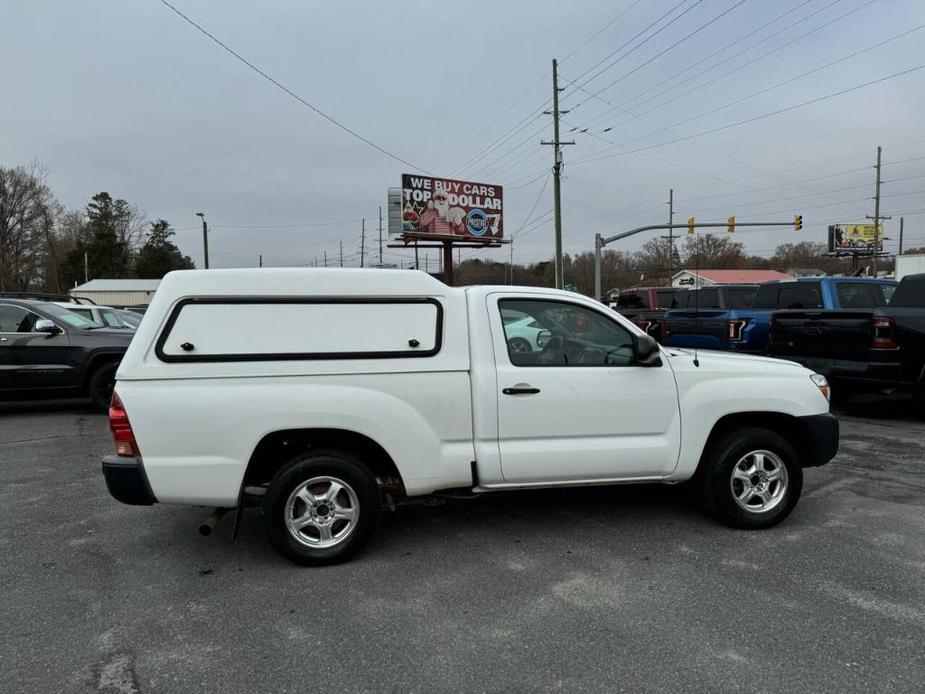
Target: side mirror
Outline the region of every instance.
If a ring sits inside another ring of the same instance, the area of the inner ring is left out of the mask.
[[[635,335],[635,351],[636,363],[642,366],[649,366],[656,367],[662,365],[659,346],[655,339],[647,334]]]
[[[552,337],[552,332],[549,330],[540,330],[536,336],[536,343],[538,348],[543,349],[547,345]]]
[[[46,319],[38,319],[35,323],[33,332],[44,333],[50,336],[59,334],[59,333],[63,332],[52,320]]]

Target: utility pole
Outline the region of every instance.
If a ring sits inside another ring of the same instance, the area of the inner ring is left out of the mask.
[[[562,145],[575,145],[574,141],[564,142],[560,140],[559,120],[561,114],[569,113],[567,110],[559,111],[559,93],[557,67],[557,60],[553,58],[552,65],[553,93],[553,111],[544,111],[544,113],[553,115],[554,135],[553,141],[542,141],[541,144],[553,146],[554,156],[554,165],[553,169],[554,187],[555,235],[555,276],[556,288],[563,289],[562,236],[561,201],[561,193]]]
[[[880,243],[880,237],[879,228],[881,220],[891,219],[891,216],[880,216],[880,209],[881,167],[881,154],[882,148],[878,145],[877,151],[875,194],[875,212],[873,217],[867,216],[868,219],[873,219],[874,223],[874,240],[872,258],[873,276],[877,278],[878,268],[878,259]]]
[[[513,263],[514,249],[513,238],[511,239],[510,258],[509,268],[510,270],[510,279],[509,284],[513,286]]]
[[[665,286],[670,286],[673,275],[673,252],[674,248],[673,223],[673,189],[670,189],[669,194],[669,199],[668,203],[669,207],[669,233],[668,237],[669,241],[668,256],[668,281]]]
[[[341,240],[339,241],[340,255],[340,267],[343,267],[343,241]]]
[[[262,255],[261,253],[258,257],[258,267],[261,268],[263,267],[262,259]]]
[[[203,212],[197,212],[196,216],[200,217],[202,222],[203,236],[204,262],[204,268],[209,269],[208,244],[208,231],[207,224]]]
[[[379,205],[379,222],[378,226],[379,240],[379,264],[381,268],[383,261],[383,249],[382,226],[382,209]]]
[[[88,254],[86,251],[84,254],[84,264],[85,284],[89,282],[88,259]]]
[[[900,221],[899,240],[898,255],[902,255],[903,241],[904,221],[904,217],[900,217]]]
[[[327,258],[327,254],[325,249],[324,254],[324,267],[327,267],[328,265]]]
[[[365,265],[365,217],[362,220],[361,242],[360,257],[360,266],[362,269]]]

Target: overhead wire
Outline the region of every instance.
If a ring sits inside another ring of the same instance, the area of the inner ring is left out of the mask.
[[[416,170],[431,173],[424,168],[407,160],[377,144],[314,105],[236,51],[209,31],[182,12],[166,0],[158,0],[165,6],[236,59],[307,108],[350,135],[390,158],[411,167]]]

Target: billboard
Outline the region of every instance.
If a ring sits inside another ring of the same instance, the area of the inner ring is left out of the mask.
[[[837,224],[829,226],[829,252],[846,252],[869,253],[874,251],[875,235],[875,224]],[[877,251],[881,252],[883,248],[883,226],[879,225],[879,233],[877,238],[878,246]]]
[[[461,237],[467,239],[500,240],[503,236],[502,186],[498,185],[406,174],[402,174],[400,234],[422,233]],[[396,231],[396,225],[390,224],[390,231]]]

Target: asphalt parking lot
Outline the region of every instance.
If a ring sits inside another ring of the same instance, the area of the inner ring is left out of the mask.
[[[247,512],[238,542],[232,543],[229,518],[207,539],[196,534],[206,510],[181,507],[132,508],[110,499],[99,471],[99,458],[111,448],[106,419],[81,403],[0,405],[0,500],[2,564],[0,690],[11,692],[182,692],[215,691],[310,692],[745,691],[922,691],[925,665],[925,423],[904,415],[909,404],[874,399],[842,409],[842,451],[830,465],[807,471],[803,499],[790,519],[773,530],[749,533],[726,529],[703,515],[684,488],[630,487],[495,495],[433,507],[405,507],[385,516],[380,531],[363,555],[348,564],[320,569],[301,569],[280,558],[265,541],[258,510]]]

